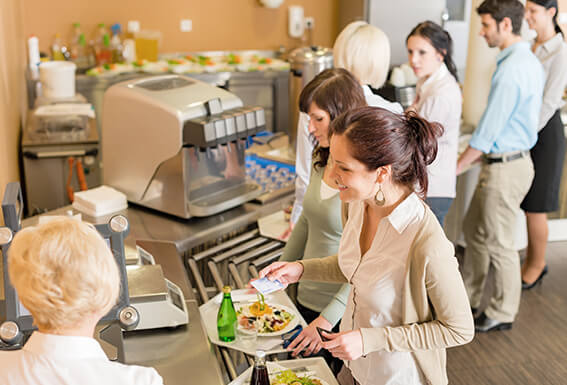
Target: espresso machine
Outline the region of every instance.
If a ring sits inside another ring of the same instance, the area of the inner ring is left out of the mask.
[[[194,79],[178,75],[163,75],[129,80],[112,86],[104,94],[102,128],[103,183],[124,192],[130,202],[183,218],[210,216],[239,205],[260,195],[262,191],[257,184],[246,181],[244,155],[246,138],[266,128],[264,109],[257,107],[244,107],[242,101],[235,95],[225,90]]]

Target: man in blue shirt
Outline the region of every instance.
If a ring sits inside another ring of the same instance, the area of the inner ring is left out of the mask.
[[[481,332],[510,329],[518,310],[521,293],[521,278],[519,256],[515,248],[516,218],[520,205],[532,182],[534,171],[529,151],[536,143],[538,123],[544,84],[544,71],[539,61],[519,35],[524,12],[522,4],[516,0],[485,0],[477,9],[482,24],[480,35],[484,37],[490,47],[498,47],[501,51],[497,57],[497,67],[493,75],[487,106],[466,150],[458,160],[457,173],[482,156],[483,162],[477,186],[464,221],[464,233],[467,246],[465,254],[463,271],[465,283],[473,312],[479,307],[486,279],[490,264],[494,267],[494,288],[488,307],[475,320],[476,330]]]

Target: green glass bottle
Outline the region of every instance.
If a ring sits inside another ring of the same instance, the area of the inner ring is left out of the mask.
[[[231,293],[231,286],[223,286],[223,299],[221,303],[217,317],[217,327],[219,339],[226,342],[234,341],[236,336],[237,318],[235,310],[232,302]]]

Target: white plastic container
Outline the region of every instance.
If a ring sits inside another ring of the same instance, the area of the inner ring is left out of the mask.
[[[34,36],[30,36],[28,40],[28,54],[29,66],[32,80],[37,80],[39,76],[38,70],[38,66],[40,62],[39,43],[38,38]]]
[[[59,61],[50,61],[39,64],[40,80],[42,87],[43,96],[50,99],[60,99],[73,98],[75,95],[75,74],[76,66],[73,62]]]

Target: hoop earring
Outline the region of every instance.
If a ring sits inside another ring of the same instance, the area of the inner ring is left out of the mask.
[[[375,203],[379,206],[384,206],[385,202],[385,196],[383,192],[380,183],[379,185],[379,189],[376,194],[374,200],[375,198]]]

